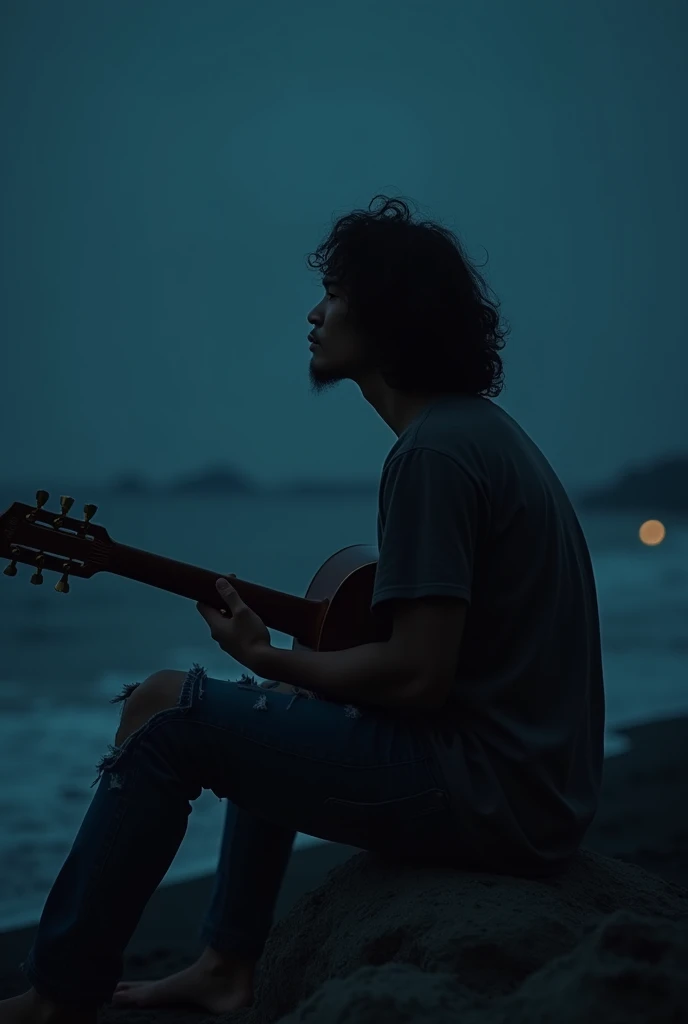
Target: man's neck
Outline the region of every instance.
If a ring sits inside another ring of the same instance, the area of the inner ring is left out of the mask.
[[[376,411],[398,437],[419,414],[438,396],[432,395],[408,394],[389,387],[377,373],[358,382],[362,394],[365,399]]]

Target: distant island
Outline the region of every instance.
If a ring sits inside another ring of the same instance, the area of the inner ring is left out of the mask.
[[[110,485],[110,489],[118,493],[129,494],[140,494],[149,492],[151,489],[151,484],[140,475],[135,473],[124,473],[114,478]]]
[[[277,485],[272,489],[273,493],[294,494],[306,495],[311,494],[332,494],[336,495],[355,494],[368,494],[377,492],[379,484],[378,480],[319,480],[315,479],[290,482]]]
[[[375,493],[378,487],[378,480],[316,479],[304,479],[268,485],[262,485],[244,472],[230,466],[211,466],[161,484],[148,481],[141,474],[133,472],[120,474],[112,480],[109,488],[117,493],[131,495],[151,495],[157,493],[220,495],[240,494],[273,495],[312,495],[321,494],[342,495]]]
[[[218,495],[291,495],[295,496],[326,495],[338,496],[375,494],[379,485],[378,479],[301,479],[266,485],[257,482],[246,473],[230,466],[210,466],[162,484],[153,483],[138,473],[122,473],[111,482],[110,489],[118,493],[143,496],[164,493]],[[576,503],[581,509],[598,510],[625,510],[642,512],[651,516],[666,513],[688,514],[688,454],[665,457],[647,464],[631,467],[610,483],[593,488],[579,495]]]
[[[625,510],[642,512],[651,515],[666,513],[688,513],[688,454],[665,457],[651,463],[630,468],[610,484],[595,488],[581,495],[578,504],[583,508],[593,510]]]
[[[221,494],[243,494],[254,493],[261,489],[246,473],[226,466],[215,466],[186,475],[167,485],[166,489],[178,493]]]

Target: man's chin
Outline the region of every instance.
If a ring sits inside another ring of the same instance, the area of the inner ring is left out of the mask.
[[[329,368],[315,365],[312,361],[309,366],[309,371],[310,389],[312,393],[319,393],[331,389],[343,380],[346,379],[346,375],[339,371]]]

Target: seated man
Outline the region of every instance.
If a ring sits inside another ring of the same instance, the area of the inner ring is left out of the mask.
[[[379,211],[358,211],[340,220],[316,253],[326,293],[307,318],[315,326],[309,376],[314,393],[350,379],[397,437],[381,470],[378,518],[379,557],[371,606],[386,639],[337,652],[275,649],[264,624],[231,587],[226,598],[231,617],[199,605],[217,643],[253,673],[281,684],[260,689],[247,674],[236,683],[210,679],[199,665],[184,673],[160,671],[138,686],[128,688],[113,752],[102,760],[99,786],[70,852],[49,895],[25,970],[33,987],[23,995],[0,1003],[0,1024],[92,1024],[101,1003],[144,1006],[193,1002],[215,1014],[251,1004],[255,966],[272,925],[275,903],[297,831],[398,857],[535,877],[561,870],[575,854],[596,812],[603,764],[604,696],[595,583],[586,541],[566,492],[542,453],[516,422],[492,401],[501,390],[504,331],[483,283],[452,234],[436,225],[414,223],[404,202],[389,199]],[[184,835],[191,804],[206,787],[229,800],[214,895],[200,935],[206,946],[195,964],[170,978],[140,983],[120,982],[124,952],[149,898],[166,874]]]

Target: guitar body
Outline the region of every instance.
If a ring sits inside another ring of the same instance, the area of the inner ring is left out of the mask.
[[[294,639],[292,649],[329,651],[346,649],[365,643],[388,638],[380,635],[370,613],[370,609],[377,561],[377,551],[374,546],[358,544],[341,549],[324,562],[313,578],[306,593],[306,598],[320,601],[327,598],[329,604],[322,625],[317,647],[312,649]]]
[[[295,638],[292,643],[292,650],[342,650],[368,642],[387,639],[389,634],[385,634],[373,621],[370,610],[378,552],[374,546],[358,544],[341,549],[324,562],[313,578],[306,593],[306,598],[318,601],[327,600],[329,604],[321,629],[317,647],[313,648],[301,643]],[[299,692],[300,688],[284,683],[268,680],[258,685],[271,691],[292,695]]]

